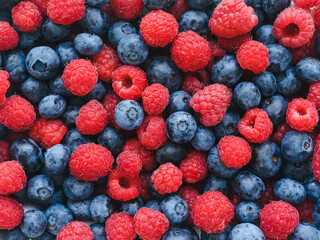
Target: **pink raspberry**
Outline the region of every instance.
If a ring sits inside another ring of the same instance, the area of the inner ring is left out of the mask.
[[[124,20],[128,20],[126,21],[132,20],[140,16],[142,12],[144,7],[143,0],[110,0],[111,5],[116,17],[119,19]]]
[[[9,230],[14,228],[18,226],[20,223],[23,216],[24,212],[22,205],[12,198],[7,196],[1,196],[0,194],[0,229],[5,229]]]
[[[310,8],[316,6],[318,2],[318,0],[292,0],[295,5],[302,8]]]
[[[209,82],[211,82],[209,73],[204,69],[203,69],[196,72],[189,72],[184,74],[184,80],[182,86],[182,90],[188,93],[192,96],[193,95],[197,92],[203,89],[211,83]]]
[[[113,93],[108,93],[105,97],[103,101],[103,105],[107,111],[107,116],[108,124],[109,124],[114,127],[119,129],[119,128],[115,122],[114,117],[114,112],[115,108],[119,102],[123,101],[122,100],[117,94]]]
[[[238,50],[241,46],[242,45],[247,42],[252,40],[252,37],[249,32],[245,34],[241,35],[231,38],[218,37],[217,41],[219,45],[229,52],[234,52]]]
[[[11,27],[9,23],[4,21],[0,21],[0,36],[1,34],[0,43],[0,51],[4,51],[12,49],[16,47],[19,41],[19,37],[17,32]]]
[[[18,4],[11,10],[12,14],[13,23],[22,31],[25,32],[32,32],[39,28],[41,25],[42,20],[41,13],[37,6],[33,3],[30,1],[23,1]]]
[[[4,195],[8,195],[19,191],[25,186],[26,180],[26,175],[21,165],[16,161],[6,161],[2,163],[0,163],[0,194]]]
[[[315,8],[314,19],[316,27],[319,27],[320,25],[320,5],[318,4]]]
[[[207,70],[210,71],[211,71],[214,63],[221,59],[221,57],[225,56],[227,54],[223,47],[217,43],[210,41],[209,43],[211,51],[211,56],[209,61],[206,67]]]
[[[285,134],[291,130],[292,130],[287,123],[283,123],[279,125],[276,132],[272,135],[272,141],[279,145],[280,145],[283,138]]]
[[[118,156],[116,162],[117,160],[117,167],[122,174],[125,175],[131,176],[138,175],[140,172],[142,168],[142,160],[138,154],[134,151],[122,151]]]
[[[152,115],[157,115],[161,114],[169,103],[170,93],[169,95],[169,90],[164,86],[160,84],[156,83],[149,86],[143,91],[142,96],[144,110],[149,114]]]
[[[37,6],[41,13],[43,17],[46,17],[47,15],[47,7],[49,0],[29,0]]]
[[[4,102],[6,98],[5,95],[7,91],[7,90],[10,86],[10,82],[8,81],[9,77],[10,77],[8,72],[1,70],[0,71],[0,104],[1,106]]]
[[[115,213],[110,216],[107,220],[105,229],[106,229],[107,238],[110,240],[133,240],[135,239],[137,235],[134,228],[134,222],[133,218],[129,215],[122,212],[120,213]]]
[[[77,221],[73,221],[68,224],[61,229],[57,236],[57,240],[92,240],[94,236],[89,226],[88,227],[85,223]]]
[[[193,204],[194,202],[200,195],[199,191],[194,186],[190,185],[183,185],[180,189],[178,195],[186,201],[188,205],[188,216],[185,222],[185,223],[189,225],[193,225],[192,212]]]
[[[0,139],[0,163],[7,161],[11,160],[10,159],[10,145],[7,141]]]
[[[186,12],[190,10],[189,6],[186,4],[185,0],[178,0],[176,3],[168,12],[174,16],[178,21],[182,15]]]
[[[317,83],[313,83],[310,85],[309,92],[307,97],[307,101],[308,100],[314,104],[316,107],[318,111],[320,108],[320,82],[315,82]]]
[[[312,163],[311,165],[314,176],[316,177],[319,182],[320,180],[320,140],[319,142],[320,135],[318,135],[318,141],[316,141],[313,154]]]

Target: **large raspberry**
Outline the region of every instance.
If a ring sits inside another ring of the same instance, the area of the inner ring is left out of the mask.
[[[134,151],[124,151],[120,153],[117,158],[117,167],[122,174],[125,175],[131,176],[138,175],[140,172],[142,168],[142,160],[138,154]]]
[[[5,71],[1,70],[0,71],[0,104],[1,106],[4,102],[6,98],[5,95],[7,91],[7,90],[10,86],[10,82],[8,81],[9,77],[9,73]]]
[[[107,116],[108,124],[109,124],[119,129],[119,128],[116,123],[114,119],[114,111],[118,103],[122,101],[122,100],[117,94],[113,93],[108,93],[105,97],[102,104],[104,104],[103,105],[107,111]]]
[[[16,47],[19,41],[19,36],[17,32],[12,28],[8,22],[0,21],[0,37],[1,35],[0,42],[0,51],[4,51],[12,49]]]
[[[32,32],[36,30],[36,29],[40,27],[42,19],[40,10],[38,8],[35,4],[30,1],[23,1],[18,4],[11,10],[12,14],[13,23],[22,31],[27,32]]]
[[[0,163],[0,194],[6,195],[14,193],[19,191],[25,186],[26,180],[26,175],[21,165],[16,161],[5,161],[7,162]]]
[[[24,212],[23,209],[22,205],[18,203],[15,199],[5,196],[0,196],[0,229],[12,229],[19,225],[21,221]]]
[[[68,224],[61,229],[57,236],[57,240],[92,240],[94,236],[89,226],[88,227],[85,223],[77,221],[73,221]]]
[[[320,82],[315,82],[317,83],[312,83],[310,86],[308,96],[307,95],[307,100],[308,100],[314,104],[319,111],[320,107]]]
[[[120,213],[115,213],[113,214],[107,219],[106,224],[105,230],[107,235],[108,240],[133,240],[135,239],[137,235],[134,228],[134,222],[133,217],[132,217],[128,214],[122,212]]]
[[[157,115],[161,114],[169,103],[170,93],[169,95],[169,90],[164,86],[160,84],[156,83],[149,86],[143,91],[142,96],[144,110],[149,114],[153,115]]]
[[[126,21],[132,20],[140,16],[142,12],[144,7],[143,0],[110,0],[111,5],[116,17],[122,20],[128,20]]]

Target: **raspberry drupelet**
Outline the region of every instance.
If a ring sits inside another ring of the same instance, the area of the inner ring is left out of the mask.
[[[7,196],[1,196],[0,194],[0,229],[5,229],[9,230],[14,228],[18,226],[20,223],[24,213],[23,207],[22,206],[19,202],[12,198]]]
[[[23,1],[18,4],[11,10],[12,14],[13,23],[22,31],[25,32],[32,32],[39,28],[41,25],[42,20],[41,13],[37,6],[33,3],[30,1]]]
[[[71,222],[62,228],[59,232],[57,236],[57,240],[92,240],[94,236],[89,226],[87,226],[84,222],[74,221],[72,222]]]
[[[122,151],[118,156],[116,162],[117,160],[117,167],[119,170],[123,175],[134,176],[139,174],[142,168],[142,160],[138,154],[134,151]]]
[[[1,70],[0,71],[0,104],[1,106],[4,102],[6,98],[5,95],[7,91],[10,86],[10,82],[8,81],[9,77],[9,73],[5,71]]]
[[[1,34],[0,43],[0,51],[4,51],[12,49],[16,47],[19,41],[19,36],[17,32],[11,27],[9,23],[4,21],[0,21],[0,36]]]
[[[152,115],[157,115],[161,114],[169,103],[170,93],[169,95],[169,90],[164,86],[160,84],[156,83],[149,86],[143,91],[142,96],[144,110],[149,114]]]
[[[132,217],[128,214],[122,212],[120,213],[115,213],[113,214],[107,219],[105,229],[107,237],[110,240],[133,240],[135,239],[137,235],[134,228],[134,222],[133,217]]]
[[[8,195],[19,191],[25,186],[26,180],[26,175],[21,165],[16,161],[5,161],[7,162],[0,163],[0,194],[4,195]]]

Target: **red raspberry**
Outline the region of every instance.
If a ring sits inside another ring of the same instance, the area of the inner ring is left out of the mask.
[[[58,120],[52,120],[40,118],[35,121],[35,123],[31,128],[28,135],[32,139],[42,147],[46,149],[49,148],[53,147],[55,145],[60,143],[67,132],[68,130],[67,126],[62,123],[62,121]]]
[[[117,167],[122,174],[130,176],[137,175],[139,174],[142,168],[142,160],[138,154],[134,151],[124,151],[120,153],[117,158]]]
[[[0,71],[0,105],[2,105],[5,101],[6,98],[5,95],[7,91],[7,90],[10,86],[10,82],[8,81],[9,77],[10,77],[8,72],[1,70]]]
[[[251,109],[246,112],[241,120],[238,125],[239,132],[250,142],[255,143],[262,143],[266,141],[272,133],[273,131],[273,125],[268,115],[264,110],[256,108],[257,109]]]
[[[7,161],[11,160],[10,159],[10,145],[7,141],[0,139],[0,163]]]
[[[138,100],[141,96],[143,91],[146,87],[148,84],[146,73],[139,68],[138,67],[130,66],[124,66],[117,68],[113,73],[112,82],[112,86],[115,92],[123,99],[127,99]]]
[[[219,45],[223,47],[226,50],[230,52],[234,52],[238,50],[241,46],[242,45],[247,42],[252,40],[252,37],[250,33],[246,33],[246,34],[241,35],[231,38],[218,37],[217,41]]]
[[[128,20],[126,21],[132,20],[140,16],[142,12],[144,7],[143,0],[110,0],[111,5],[116,17],[122,20]]]
[[[193,72],[204,68],[207,64],[210,58],[211,54],[210,46],[206,39],[205,39],[198,34],[192,31],[187,31],[179,34],[172,44],[171,51],[171,55],[172,59],[179,68],[186,72],[189,71]]]
[[[252,152],[249,143],[244,139],[240,137],[232,136],[224,136],[220,141],[218,145],[219,157],[220,155],[221,160],[227,167],[232,168],[241,168],[247,164],[250,161]]]
[[[1,35],[0,42],[0,51],[4,51],[12,49],[16,47],[19,41],[19,37],[17,32],[11,27],[9,23],[4,21],[0,21],[0,37]]]
[[[139,175],[132,176],[128,176],[123,174],[117,169],[113,169],[109,174],[108,178],[107,187],[107,191],[110,197],[117,200],[122,201],[127,201],[135,198],[138,197],[141,191],[141,183]]]
[[[198,92],[192,97],[190,101],[190,105],[196,112],[200,113],[200,121],[203,125],[208,126],[214,126],[222,121],[231,100],[231,93],[229,89],[225,85],[219,84],[212,84],[202,90]]]
[[[97,68],[99,79],[105,82],[111,82],[112,80],[112,73],[119,67],[120,63],[117,53],[117,51],[110,46],[104,44],[102,49],[98,54],[91,57],[91,61],[93,65]]]
[[[186,12],[190,10],[189,6],[186,4],[185,0],[178,0],[176,3],[168,12],[174,16],[178,21],[182,15]]]
[[[273,188],[274,190],[275,181],[273,180],[265,180],[264,182],[265,186],[265,190],[261,197],[257,200],[256,201],[260,206],[262,208],[266,205],[276,200],[277,198],[275,194]]]
[[[141,197],[144,202],[147,202],[151,197],[149,189],[149,181],[152,174],[151,172],[146,172],[144,171],[140,173],[140,176],[142,188],[141,192],[139,196]]]
[[[12,95],[11,97],[7,98],[7,99],[0,107],[0,122],[5,126],[10,129],[14,131],[23,131],[27,130],[31,127],[34,122],[36,118],[36,114],[33,105],[25,99],[17,95]]]
[[[199,227],[208,233],[219,233],[223,231],[234,216],[234,210],[232,205],[228,198],[221,193],[216,191],[210,191],[203,194],[196,199],[193,204],[192,213],[192,217],[195,225]]]
[[[41,13],[43,17],[46,17],[47,15],[47,8],[48,2],[51,0],[29,0],[37,6]]]
[[[96,69],[92,64],[90,61],[82,59],[76,59],[74,60],[73,60],[68,64],[64,70],[62,77],[64,85],[72,94],[79,96],[83,96],[89,93],[94,87],[98,80],[98,74]]]
[[[299,214],[296,208],[288,203],[281,201],[273,201],[273,202],[264,206],[259,215],[260,219],[260,227],[266,237],[274,238],[278,239],[282,239],[286,238],[289,234],[293,232],[295,228],[299,223]]]
[[[160,84],[156,83],[149,86],[143,91],[142,96],[144,110],[149,114],[152,115],[157,115],[161,114],[169,103],[170,93],[169,95],[169,90],[164,86]]]
[[[272,141],[279,145],[280,145],[283,138],[285,134],[291,130],[293,130],[287,125],[289,124],[283,123],[278,126],[277,130],[272,136]]]
[[[42,20],[41,13],[37,6],[33,3],[29,1],[23,1],[18,4],[11,10],[12,14],[13,23],[22,31],[25,32],[32,32],[36,30],[36,29],[40,27]]]
[[[79,131],[83,134],[88,135],[94,135],[99,133],[103,131],[103,130],[106,126],[107,125],[108,115],[107,111],[101,103],[96,100],[92,100],[86,104],[82,106],[79,112],[79,115],[76,120],[76,126]]]
[[[253,8],[246,5],[243,0],[224,0],[216,7],[213,13],[212,17],[209,22],[209,26],[214,35],[219,37],[232,38],[249,32],[257,25],[258,21],[258,17],[256,16]]]
[[[102,146],[92,143],[81,145],[76,148],[72,154],[69,163],[70,168],[70,172],[76,179],[84,181],[94,181],[101,177],[105,176],[112,168],[112,166],[114,159],[110,151]]]
[[[312,131],[318,122],[319,119],[318,112],[314,104],[309,101],[305,99],[294,99],[293,101],[289,103],[287,111],[287,121],[290,127],[296,130],[300,131],[304,131],[308,132]]]
[[[108,93],[105,97],[103,101],[103,105],[107,111],[107,120],[109,124],[119,129],[119,128],[115,122],[114,117],[114,112],[115,108],[119,102],[123,101],[122,100],[117,94],[113,93]]]
[[[85,1],[83,0],[49,0],[47,7],[47,14],[51,21],[57,24],[61,24],[66,25],[71,24],[82,19],[84,17],[85,11]]]
[[[23,216],[24,212],[22,205],[19,203],[14,199],[7,196],[1,196],[0,194],[0,229],[12,229],[19,225]]]
[[[153,11],[149,12],[146,16],[142,18],[140,25],[141,34],[146,43],[153,47],[164,47],[174,40],[178,32],[178,28],[179,26],[174,16],[161,10],[157,11]]]
[[[26,175],[21,165],[16,161],[5,161],[7,162],[0,163],[0,194],[7,195],[20,191],[25,185],[26,181]]]
[[[130,150],[134,151],[139,155],[142,160],[142,164],[143,170],[148,171],[154,170],[156,167],[155,157],[153,152],[148,150],[144,147],[143,147],[138,139],[131,139],[127,141],[126,142],[123,148],[123,151],[127,151]]]
[[[169,222],[165,215],[159,212],[160,211],[155,211],[149,208],[143,207],[139,209],[139,210],[134,217],[135,229],[136,233],[144,240],[157,240],[161,239],[162,235],[169,230]]]
[[[191,150],[181,162],[179,167],[183,175],[183,180],[188,183],[195,183],[202,180],[207,176],[208,171],[207,160],[207,155],[199,151],[193,150]]]
[[[218,44],[214,42],[209,42],[210,47],[211,51],[211,56],[209,61],[206,67],[207,70],[210,71],[212,70],[213,65],[216,61],[221,60],[219,59],[227,54],[225,50]]]
[[[154,116],[148,115],[144,120],[140,127],[137,129],[137,133],[140,143],[146,148],[150,150],[154,150],[158,149],[163,146],[166,142],[168,137],[167,136],[165,129],[165,120],[160,116]]]
[[[183,176],[181,171],[176,166],[171,163],[166,163],[161,165],[158,169],[154,171],[151,177],[151,179],[154,189],[158,192],[163,195],[167,193],[172,193],[177,191],[182,184],[182,178]]]
[[[107,13],[109,17],[110,23],[110,25],[112,25],[116,22],[118,21],[118,20],[115,14],[114,10],[111,5],[110,1],[107,1],[109,2],[102,6],[102,7]]]
[[[317,5],[318,0],[292,0],[295,5],[302,8],[309,8],[313,7]]]
[[[189,225],[191,225],[193,224],[192,213],[193,204],[194,202],[200,195],[199,191],[194,187],[190,185],[185,185],[181,187],[179,191],[179,196],[185,200],[188,206],[188,216],[185,222]]]
[[[184,78],[182,86],[182,90],[186,92],[192,96],[193,95],[199,91],[205,88],[205,84],[199,81],[196,77],[191,74],[186,74]]]
[[[28,137],[28,131],[19,132],[9,131],[10,132],[6,134],[5,141],[6,141],[11,144],[15,141],[21,138],[25,138]]]
[[[318,140],[317,140],[315,145],[313,154],[312,163],[311,165],[314,176],[316,177],[319,182],[320,182],[320,141]],[[319,136],[318,134],[318,138],[319,140]]]
[[[94,236],[89,226],[87,226],[84,222],[74,221],[68,224],[61,229],[57,236],[57,240],[92,240]]]
[[[308,100],[314,104],[319,111],[320,107],[320,82],[316,82],[318,83],[313,83],[310,85],[309,92],[307,97],[307,101]]]
[[[301,223],[302,222],[314,222],[312,215],[315,204],[315,203],[307,199],[300,204],[296,206],[297,209],[299,213]]]
[[[129,215],[122,212],[120,213],[115,213],[113,214],[107,219],[105,228],[108,240],[133,240],[135,239],[137,235],[134,229],[134,222],[133,218]]]
[[[320,25],[320,4],[318,4],[315,8],[314,19],[316,27],[319,27]]]

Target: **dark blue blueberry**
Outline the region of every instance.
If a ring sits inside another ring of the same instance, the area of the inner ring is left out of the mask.
[[[103,100],[103,99],[107,93],[107,89],[106,88],[102,83],[101,81],[98,81],[95,85],[93,90],[88,93],[88,94],[83,97],[88,102],[95,99],[99,101]]]
[[[286,117],[286,112],[288,107],[288,103],[284,97],[282,95],[278,94],[274,94],[274,95],[270,97],[263,100],[261,104],[261,108],[266,111],[274,126],[274,128],[276,127],[285,121]]]
[[[233,176],[238,170],[238,169],[233,168],[229,168],[223,164],[219,155],[218,147],[217,146],[219,145],[217,145],[211,149],[209,153],[207,161],[208,161],[208,167],[211,172],[216,176],[220,178],[229,178]]]
[[[117,47],[117,52],[120,59],[124,64],[133,65],[135,66],[140,64],[144,62],[147,58],[149,53],[149,51],[148,47],[140,35],[136,34],[131,34],[123,37],[120,41]]]
[[[32,239],[35,240],[54,240],[56,239],[55,236],[50,233],[46,231],[39,237],[37,238]]]
[[[69,159],[71,155],[71,151],[70,148],[65,145],[59,144],[56,145],[48,149],[47,150],[44,155],[44,166],[47,170],[49,172],[53,174],[59,174],[64,172],[66,166],[67,166]]]
[[[3,236],[5,240],[28,240],[26,236],[22,233],[20,227],[17,227],[12,230],[8,231],[4,231],[4,229],[2,233],[0,231],[0,235],[2,238]]]
[[[53,23],[48,17],[42,24],[41,28],[42,34],[45,40],[51,42],[57,42],[67,37],[70,31],[70,25],[64,25]]]
[[[106,33],[110,25],[110,21],[108,15],[104,9],[102,8],[98,8],[87,6],[85,10],[85,14],[83,18],[79,21],[80,25],[84,32],[90,33],[98,35],[102,35]]]
[[[14,6],[18,4],[21,0],[14,0],[10,1],[4,0],[0,0],[0,8],[9,9],[13,8]]]
[[[72,60],[80,58],[74,47],[73,43],[71,42],[62,42],[56,47],[56,51],[60,58],[61,62],[61,64],[65,65],[69,64]]]
[[[170,162],[176,165],[179,165],[180,163],[184,158],[186,154],[186,148],[183,144],[179,144],[168,140],[165,145],[157,150],[156,155],[156,159],[157,163],[162,164],[169,162]]]
[[[71,105],[67,107],[63,115],[62,116],[62,120],[64,123],[68,128],[72,128],[76,126],[76,120],[79,114],[80,108],[79,106]]]
[[[204,192],[213,191],[218,191],[224,194],[224,195],[228,195],[229,187],[228,183],[226,179],[219,178],[214,176],[215,175],[211,175],[206,182],[204,189]]]
[[[93,240],[107,240],[106,235],[105,227],[101,224],[100,224],[95,223],[90,225],[91,231],[93,232],[94,236]]]
[[[177,0],[143,0],[144,5],[146,9],[150,11],[155,10],[162,10],[167,11],[171,9],[177,2]]]
[[[214,146],[215,142],[215,137],[212,131],[208,128],[201,125],[198,127],[193,139],[191,141],[192,146],[197,150],[200,151],[208,151]]]
[[[136,34],[137,32],[136,28],[130,23],[125,21],[118,21],[112,25],[108,31],[108,39],[111,45],[116,49],[120,41],[123,37],[128,35],[131,34]]]
[[[239,135],[238,126],[237,128],[239,121],[240,123],[240,117],[238,114],[231,111],[227,111],[223,118],[222,122],[218,123],[214,128],[214,132],[215,136],[219,139],[223,138],[225,136],[231,136],[229,135],[237,136]]]
[[[80,133],[76,128],[73,128],[68,131],[64,137],[62,143],[68,146],[71,150],[72,151],[74,151],[76,147],[77,147],[80,145],[86,144],[90,142],[87,138]]]
[[[273,35],[273,25],[264,25],[260,27],[259,27],[255,33],[255,39],[260,42],[266,45],[272,44],[276,42],[276,40]]]
[[[167,107],[169,114],[171,114],[178,111],[182,111],[189,112],[191,111],[191,107],[189,106],[189,102],[191,98],[191,96],[187,93],[184,91],[174,91],[170,96],[168,107]]]
[[[53,80],[50,81],[49,84],[50,93],[52,94],[59,95],[65,98],[67,98],[71,96],[71,94],[66,88],[63,83],[62,77],[58,77]]]
[[[277,88],[277,82],[275,77],[272,73],[268,71],[265,71],[261,73],[253,76],[252,81],[259,89],[262,96],[263,97],[268,97],[272,95],[276,92]]]
[[[230,232],[232,228],[231,225],[228,225],[223,231],[222,233],[214,233],[208,234],[202,230],[201,233],[201,240],[228,240],[228,237]]]
[[[249,6],[250,6],[254,8],[254,9],[258,9],[262,7],[261,2],[261,0],[244,0],[244,1],[248,7]]]
[[[313,213],[312,215],[315,222],[319,227],[320,223],[320,199],[319,199],[314,207]]]
[[[133,130],[137,128],[142,124],[144,117],[144,112],[142,106],[137,102],[133,100],[122,100],[116,107],[114,113],[114,119],[117,125],[121,128],[125,130]]]
[[[148,61],[147,66],[146,72],[148,81],[149,81],[149,84],[158,83],[162,84],[163,85],[168,88],[169,92],[172,93],[180,89],[183,78],[182,72],[179,69],[169,57],[165,56],[157,56]]]
[[[257,86],[250,82],[245,81],[240,83],[235,87],[234,92],[234,99],[236,103],[241,109],[246,111],[250,109],[256,108],[259,106],[261,99],[261,94]]]
[[[17,192],[12,194],[11,196],[15,198],[16,200],[22,204],[28,203],[27,190],[28,180],[25,185],[21,190]]]
[[[20,83],[24,81],[27,77],[26,68],[26,57],[23,51],[18,48],[15,49],[7,52],[3,55],[4,59],[3,66],[3,70],[7,71],[8,72],[10,76],[9,80],[11,84]]]
[[[192,240],[194,239],[192,233],[189,231],[185,229],[181,228],[173,228],[166,232],[162,238],[162,240]]]
[[[288,49],[279,44],[275,43],[276,44],[271,44],[267,45],[267,47],[269,51],[269,59],[270,63],[268,69],[270,71],[275,74],[275,73],[279,73],[285,71],[289,66],[291,62],[292,58],[291,54]],[[279,0],[275,0],[277,1]]]
[[[315,41],[315,47],[318,54],[320,55],[320,33],[318,33],[318,34]]]
[[[255,202],[250,202],[246,201],[248,202],[242,202],[237,206],[236,211],[236,215],[239,221],[241,222],[250,223],[254,223],[258,221],[259,219],[259,214],[261,209],[259,205]]]
[[[31,76],[41,80],[48,80],[56,75],[59,69],[60,65],[60,59],[58,55],[52,48],[45,46],[40,46],[34,48],[30,50],[26,58],[26,64],[27,70]]]
[[[67,202],[67,206],[72,213],[75,220],[79,220],[90,221],[92,220],[91,216],[90,209],[91,200],[88,199],[80,201],[71,201],[70,198]]]
[[[266,178],[274,177],[279,171],[281,167],[282,163],[281,153],[279,147],[274,143],[268,140],[266,142],[260,145],[257,145],[253,146],[252,151],[252,158],[249,164],[249,167],[251,171],[259,177],[263,179]]]
[[[77,180],[72,176],[70,174],[70,176],[66,178],[63,184],[63,189],[65,194],[70,200],[75,201],[83,200],[89,198],[92,194],[94,190],[95,187],[94,182],[86,182]]]
[[[21,84],[20,88],[21,94],[29,101],[33,104],[38,104],[43,98],[49,94],[49,88],[46,82],[40,81],[35,79],[31,77],[29,77]]]
[[[18,161],[24,168],[24,170],[28,173],[34,173],[40,170],[44,161],[41,148],[32,140],[28,138],[22,138],[17,140],[11,145],[10,152],[11,159]]]
[[[278,199],[279,199],[294,205],[297,205],[301,203],[305,200],[306,196],[306,192],[304,187],[303,184],[288,178],[283,178],[276,182],[276,183],[274,187],[274,192]]]
[[[24,213],[20,226],[21,230],[27,237],[32,238],[40,237],[44,232],[46,228],[47,224],[47,219],[45,215],[42,211],[38,210],[29,210]]]
[[[319,198],[320,200],[320,184],[315,177],[309,177],[311,178],[306,178],[304,182],[304,186],[306,191],[307,197],[310,200],[314,202],[316,202]]]
[[[213,1],[211,0],[185,0],[185,1],[190,8],[195,9],[204,9],[208,7],[212,4]]]
[[[71,212],[68,208],[61,204],[53,204],[45,211],[45,215],[47,218],[48,223],[47,226],[47,231],[53,235],[57,235],[58,233],[64,226],[73,221],[73,216]]]
[[[277,82],[278,85],[277,89],[277,93],[281,94],[284,96],[290,96],[298,92],[300,89],[302,85],[302,83],[299,79],[294,67],[290,67],[285,71],[281,73],[275,75]]]
[[[169,221],[170,226],[176,226],[182,224],[186,219],[188,215],[188,206],[185,200],[178,196],[178,195],[174,195],[166,198],[161,202],[160,207],[160,211],[166,216]]]
[[[15,27],[16,32],[18,33],[19,37],[18,47],[22,49],[23,50],[28,50],[36,46],[37,44],[40,40],[42,36],[42,34],[39,27],[37,30],[36,30],[32,32],[25,32],[18,30],[18,27]]]
[[[264,24],[265,24],[267,18],[267,14],[265,13],[263,9],[259,8],[255,8],[257,9],[254,9],[254,11],[256,15],[258,17],[258,21],[257,25],[251,30],[254,32]]]
[[[68,100],[69,100],[68,103],[70,105],[74,105],[82,107],[83,105],[87,103],[84,99],[83,97],[79,97],[79,96],[72,95]]]
[[[238,63],[235,55],[226,55],[220,60],[212,67],[211,76],[211,81],[214,83],[220,83],[225,85],[229,87],[231,87],[237,83],[239,81],[243,74],[243,70],[242,69]]]
[[[263,233],[260,228],[259,228],[253,224],[249,223],[243,223],[236,225],[231,231],[229,235],[228,240],[265,240],[265,237]]]
[[[54,174],[51,172],[45,167],[42,168],[42,173],[50,177],[53,181],[55,185],[56,186],[60,186],[58,187],[62,186],[65,179],[68,175],[67,167],[63,172],[58,174]]]
[[[50,197],[49,201],[44,203],[43,205],[45,206],[49,206],[53,204],[59,203],[61,204],[65,204],[67,202],[67,198],[64,193],[62,189],[55,189],[55,191],[51,198]],[[63,177],[62,179],[64,179]]]
[[[296,164],[289,162],[284,162],[283,166],[281,170],[282,174],[282,176],[286,178],[290,178],[296,181],[302,182],[307,178],[312,176],[311,163],[310,161],[305,161],[307,162],[299,163],[294,163]]]
[[[175,193],[165,194],[163,195],[156,191],[151,180],[151,177],[149,180],[149,192],[150,192],[152,197],[154,198],[152,199],[156,199],[160,201],[174,194]]]
[[[292,233],[286,238],[289,240],[311,240],[320,239],[320,232],[319,228],[315,225],[311,223],[304,223],[300,222],[296,228],[295,228],[293,233]]]
[[[208,33],[208,27],[209,19],[208,15],[205,12],[192,10],[191,11],[185,12],[181,17],[179,21],[179,31],[182,32],[186,31],[191,30],[201,35],[204,35]]]
[[[241,197],[246,200],[253,201],[259,199],[265,191],[265,187],[264,183],[259,177],[248,171],[242,171],[237,173],[234,177],[232,181],[232,186],[234,191]]]
[[[92,56],[98,54],[101,50],[103,46],[103,44],[102,39],[98,36],[93,34],[85,33],[81,33],[77,35],[74,40],[74,46],[76,50],[76,51],[85,56]]]
[[[8,130],[4,125],[0,123],[0,138],[1,138],[5,137],[8,131]]]
[[[314,83],[319,81],[320,69],[320,60],[316,58],[309,57],[303,59],[296,65],[295,69],[298,76],[302,81],[309,83]]]
[[[121,202],[120,211],[130,215],[133,217],[140,208],[143,207],[143,201],[140,196],[136,198],[125,202]]]
[[[105,222],[114,212],[115,211],[114,206],[111,200],[111,199],[106,196],[102,195],[98,195],[100,196],[96,196],[91,202],[90,207],[90,213],[93,220],[98,223],[105,223]]]
[[[6,9],[3,9],[1,8],[2,6],[0,8],[0,21],[10,22],[9,23],[11,24],[12,23],[12,19],[10,11]],[[0,4],[2,4],[2,1],[0,1]]]
[[[192,139],[195,135],[197,128],[197,124],[193,116],[186,112],[180,111],[172,114],[167,118],[166,123],[166,132],[170,140],[177,143],[185,143],[191,141]]]
[[[313,151],[314,147],[313,142],[311,138],[307,133],[301,132],[294,130],[292,130],[287,133],[286,134],[282,140],[281,145],[281,152],[284,158],[285,159],[290,162],[295,163],[300,163],[305,161],[311,158]]]
[[[54,192],[55,186],[54,188],[54,183],[52,179],[46,175],[42,174],[38,175],[37,175],[29,180],[28,183],[27,193],[28,197],[31,201],[38,202],[47,202],[52,196]]]
[[[38,106],[39,114],[40,114],[42,118],[51,119],[55,119],[61,116],[64,112],[67,104],[66,100],[62,97],[58,95],[48,95],[41,100]]]
[[[3,62],[3,57],[1,53],[0,54],[0,68],[2,66]]]
[[[193,228],[188,226],[181,226],[180,228],[189,232],[190,234],[191,232],[192,238],[190,239],[195,240],[199,240],[199,235],[197,231]]]
[[[98,143],[102,146],[106,148],[115,156],[116,156],[121,152],[124,145],[124,138],[123,134],[120,130],[110,127],[106,127],[103,131],[103,132],[98,135]]]
[[[277,16],[281,11],[290,6],[291,2],[291,0],[261,0],[262,5],[264,10],[268,15],[273,16]]]
[[[86,0],[86,3],[91,6],[96,7],[100,7],[110,2],[108,1],[110,0]]]
[[[146,207],[156,211],[160,211],[160,202],[156,200],[152,200],[148,202],[147,202],[144,207]]]

